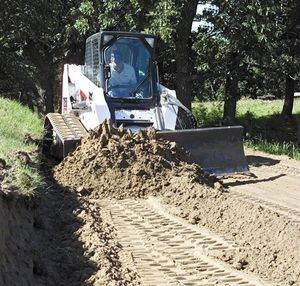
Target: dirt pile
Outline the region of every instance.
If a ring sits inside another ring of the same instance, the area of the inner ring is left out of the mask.
[[[69,187],[84,195],[91,195],[91,197],[112,197],[116,198],[135,197],[142,197],[150,193],[154,194],[161,191],[170,184],[170,180],[174,177],[188,176],[191,181],[197,181],[208,182],[205,178],[199,166],[192,163],[192,158],[174,142],[163,141],[156,139],[156,135],[155,130],[151,128],[146,131],[141,130],[135,133],[130,131],[126,131],[121,127],[118,129],[113,128],[110,122],[106,121],[96,129],[90,132],[87,138],[82,139],[80,146],[61,163],[54,169],[54,177],[61,185]]]

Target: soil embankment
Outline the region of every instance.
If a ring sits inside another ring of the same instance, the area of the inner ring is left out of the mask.
[[[32,241],[34,214],[31,204],[27,201],[12,194],[6,194],[0,191],[0,273],[0,285],[33,285],[35,266],[38,259],[38,255],[35,251]]]

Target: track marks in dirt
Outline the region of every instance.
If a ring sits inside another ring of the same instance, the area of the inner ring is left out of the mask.
[[[231,268],[224,262],[217,261],[210,255],[219,250],[226,251],[239,251],[235,243],[221,236],[216,235],[205,229],[191,224],[184,220],[172,215],[165,210],[158,200],[159,199],[142,200],[128,199],[119,201],[115,200],[95,200],[94,202],[99,204],[103,208],[110,211],[112,220],[117,232],[119,242],[123,245],[124,249],[131,252],[142,285],[249,285],[271,285],[262,281],[255,277]]]
[[[247,202],[262,206],[275,212],[286,218],[287,220],[300,226],[300,213],[299,209],[295,209],[290,207],[283,206],[277,203],[270,201],[266,199],[263,199],[256,197],[253,194],[249,195],[246,194],[240,190],[231,191],[231,196]]]
[[[236,180],[234,178],[228,178],[222,179],[223,186],[227,188],[232,196],[245,201],[256,204],[271,210],[286,218],[289,221],[298,224],[300,227],[300,196],[298,190],[300,183],[300,164],[297,162],[293,162],[295,166],[289,167],[281,162],[274,166],[264,166],[252,167],[250,168],[252,176],[250,177],[245,176]]]

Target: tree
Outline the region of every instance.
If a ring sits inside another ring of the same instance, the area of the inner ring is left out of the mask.
[[[71,34],[69,28],[75,20],[72,14],[72,9],[77,8],[81,1],[53,1],[49,3],[45,1],[11,1],[3,0],[0,5],[0,51],[7,56],[3,59],[4,63],[1,67],[1,71],[11,82],[13,86],[17,85],[22,93],[24,92],[28,94],[29,105],[37,105],[41,111],[46,112],[53,111],[55,102],[54,100],[58,87],[57,80],[59,67],[62,60],[69,54],[75,54],[74,47],[76,50],[78,46],[74,45],[77,37],[73,30]]]
[[[212,28],[204,30],[200,30],[197,38],[199,42],[195,45],[196,51],[202,45],[209,51],[205,52],[208,56],[206,61],[198,52],[198,65],[200,60],[204,61],[200,66],[200,72],[210,76],[208,81],[216,81],[215,75],[221,79],[218,82],[224,86],[224,114],[223,119],[226,124],[233,124],[235,120],[236,103],[240,96],[251,93],[254,96],[259,93],[258,88],[263,89],[259,92],[266,92],[272,89],[278,89],[278,83],[282,81],[286,76],[293,77],[298,67],[299,60],[295,55],[296,45],[283,36],[286,30],[289,25],[287,20],[289,16],[288,10],[293,8],[296,1],[289,0],[285,1],[276,1],[271,0],[263,1],[249,1],[241,0],[237,1],[217,0],[209,1],[216,9],[205,14],[208,21],[212,23]],[[282,5],[284,2],[288,3],[288,5]],[[213,41],[213,47],[209,46]],[[291,94],[291,88],[287,89]]]
[[[300,41],[300,19],[299,15],[300,9],[300,5],[298,1],[282,1],[282,18],[280,22],[282,26],[282,31],[280,37],[280,44],[283,49],[285,57],[284,60],[286,75],[286,86],[284,102],[283,108],[281,114],[285,119],[292,119],[292,113],[294,100],[295,84],[295,78],[299,75],[300,61],[300,53],[298,49]]]
[[[172,70],[168,72],[169,76],[169,82],[175,86],[177,95],[179,99],[186,107],[191,108],[192,94],[192,78],[194,66],[194,62],[192,62],[192,53],[193,37],[191,32],[192,24],[196,14],[198,3],[200,1],[192,0],[177,1],[173,0],[160,0],[150,7],[148,23],[144,28],[145,30],[153,33],[159,36],[165,42],[160,46],[163,46],[165,50],[159,49],[165,55],[161,58],[167,59],[169,63],[163,65],[177,70]],[[172,64],[173,61],[176,64]]]
[[[175,47],[176,49],[176,78],[177,86],[176,90],[178,95],[179,100],[187,107],[191,110],[192,92],[192,76],[194,67],[191,63],[190,55],[192,54],[192,40],[191,33],[192,23],[195,17],[197,9],[198,4],[198,0],[193,0],[189,1],[185,1],[183,5],[180,10],[180,17],[176,27]]]

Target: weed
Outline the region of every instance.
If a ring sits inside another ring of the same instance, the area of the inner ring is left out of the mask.
[[[22,166],[17,170],[15,175],[16,179],[16,187],[19,189],[21,194],[28,195],[35,195],[39,194],[40,191],[43,186],[43,180],[41,176],[39,174],[36,169]]]
[[[200,127],[218,126],[221,125],[222,119],[222,102],[214,102],[203,104],[199,102],[193,104],[193,113],[197,121],[197,125]]]

